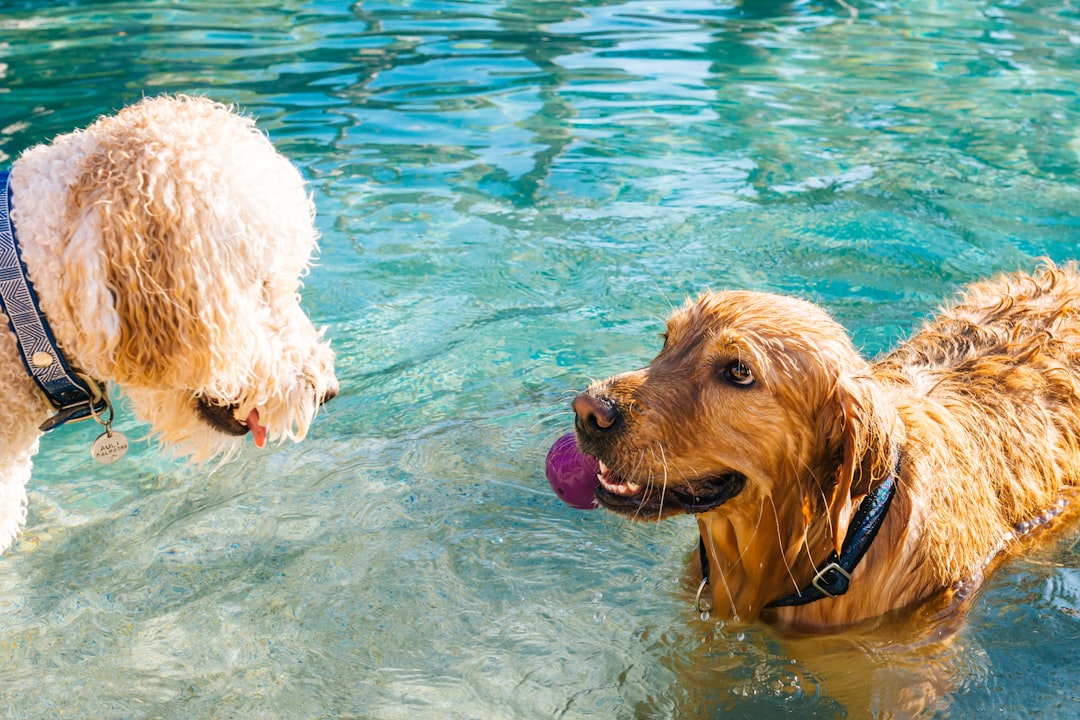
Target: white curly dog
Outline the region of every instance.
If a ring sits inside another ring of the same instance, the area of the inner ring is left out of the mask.
[[[88,127],[27,150],[12,164],[6,183],[0,175],[0,210],[9,209],[8,236],[13,234],[41,314],[59,353],[32,347],[11,320],[26,314],[18,299],[9,298],[0,319],[0,392],[7,406],[0,434],[0,552],[10,546],[26,519],[26,485],[43,430],[68,413],[32,376],[36,365],[65,365],[93,396],[78,415],[113,413],[103,388],[120,387],[135,413],[164,445],[199,462],[235,453],[249,432],[261,448],[268,439],[303,439],[320,405],[338,393],[331,348],[301,309],[298,290],[317,243],[313,206],[299,171],[277,151],[251,120],[204,98],[166,96],[146,99]],[[0,281],[8,290],[19,283],[15,270],[3,269]]]

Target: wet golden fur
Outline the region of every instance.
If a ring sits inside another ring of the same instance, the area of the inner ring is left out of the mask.
[[[303,312],[299,300],[300,281],[317,247],[313,204],[298,169],[279,153],[252,120],[205,98],[164,96],[146,99],[79,130],[26,150],[11,166],[12,218],[28,273],[42,309],[68,361],[98,381],[119,387],[136,414],[164,444],[198,460],[232,454],[250,429],[273,439],[303,439],[321,402],[337,392],[331,347]],[[26,486],[39,442],[39,426],[52,412],[20,361],[13,335],[0,315],[0,382],[10,418],[0,433],[0,551],[10,545],[26,518]]]
[[[679,512],[666,498],[729,472],[745,476],[745,487],[732,500],[696,516],[709,559],[714,614],[747,622],[762,617],[783,627],[814,629],[851,625],[978,582],[989,560],[1011,547],[1026,528],[1058,513],[1080,472],[1080,276],[1073,265],[1007,276],[968,287],[956,304],[945,308],[904,344],[872,365],[858,354],[844,329],[816,305],[788,297],[748,292],[708,293],[675,312],[668,322],[664,349],[646,368],[592,384],[585,395],[585,410],[577,404],[579,443],[609,466],[608,484],[646,510],[621,509],[651,519]],[[766,603],[807,586],[825,557],[842,543],[853,513],[866,492],[892,472],[895,457],[899,458],[897,493],[878,536],[856,570],[848,594],[796,607],[765,610]],[[610,408],[619,418],[612,428],[590,429],[589,407]],[[724,375],[736,360],[752,371],[753,383],[745,388]]]

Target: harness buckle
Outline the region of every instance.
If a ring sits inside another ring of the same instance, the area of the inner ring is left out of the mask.
[[[817,572],[811,582],[814,588],[827,597],[832,598],[844,594],[847,590],[852,578],[851,574],[836,562],[832,562]],[[825,578],[826,573],[833,572],[834,570],[838,575],[831,580]]]
[[[74,403],[57,409],[56,413],[45,420],[38,428],[43,432],[47,432],[65,423],[93,418],[98,419],[98,415],[108,410],[111,414],[111,405],[106,398],[96,402],[92,400]],[[104,424],[101,420],[97,420],[100,424]]]

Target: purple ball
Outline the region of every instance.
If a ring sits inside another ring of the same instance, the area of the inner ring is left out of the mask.
[[[577,509],[593,509],[598,507],[593,492],[599,485],[598,475],[600,471],[598,460],[591,456],[583,454],[578,450],[574,434],[570,433],[559,438],[552,446],[547,455],[546,462],[546,476],[557,496],[567,504]]]

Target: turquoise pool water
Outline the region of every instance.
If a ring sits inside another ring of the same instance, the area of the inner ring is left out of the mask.
[[[193,91],[245,108],[308,176],[320,213],[322,257],[303,290],[307,308],[337,347],[342,390],[303,445],[247,452],[215,472],[184,467],[142,443],[120,464],[99,468],[87,457],[90,429],[75,424],[45,437],[37,464],[25,537],[0,560],[0,716],[7,718],[853,718],[917,712],[926,717],[1077,717],[1080,694],[1080,532],[1000,568],[944,645],[908,632],[791,645],[762,627],[730,628],[695,616],[686,569],[696,530],[688,519],[651,526],[573,510],[554,500],[541,473],[546,447],[570,427],[569,399],[592,378],[639,366],[652,357],[669,307],[703,288],[740,287],[796,293],[828,306],[870,355],[892,346],[956,287],[987,274],[1080,256],[1080,11],[1068,0],[627,1],[149,2],[0,2],[0,160],[146,94]],[[122,413],[117,427],[136,438],[141,428]]]

